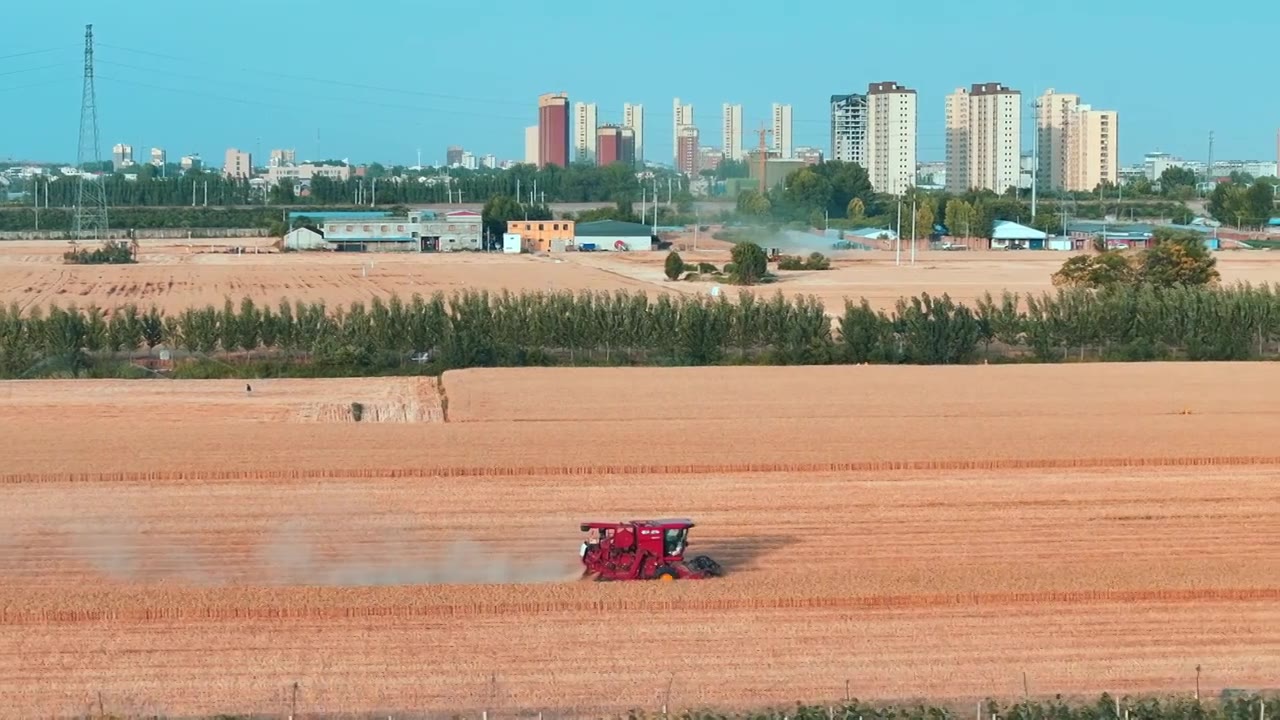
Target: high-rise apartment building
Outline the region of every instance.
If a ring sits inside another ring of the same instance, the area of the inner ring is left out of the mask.
[[[598,166],[604,167],[622,161],[622,128],[616,125],[603,125],[596,129],[595,149],[595,161]]]
[[[539,165],[539,125],[526,127],[524,135],[525,139],[524,146],[525,150],[524,159],[524,164]]]
[[[593,103],[576,102],[574,108],[574,160],[592,162],[597,151],[596,147],[597,139],[597,105]]]
[[[482,168],[495,169],[498,167],[498,161],[495,154],[487,154],[482,157],[480,164]]]
[[[773,149],[781,159],[789,159],[793,158],[792,133],[792,106],[788,104],[773,103],[772,111]]]
[[[698,170],[699,173],[717,170],[726,157],[721,148],[711,147],[699,147]]]
[[[633,164],[643,165],[644,157],[644,112],[643,105],[628,103],[624,103],[623,114],[623,127],[632,130],[633,152]]]
[[[125,144],[117,144],[113,146],[112,155],[112,162],[114,171],[119,171],[134,164],[133,155],[133,146]]]
[[[539,97],[539,134],[538,138],[539,166],[556,165],[566,168],[569,164],[570,134],[569,100],[566,92],[544,94]]]
[[[199,154],[184,155],[180,159],[179,167],[184,171],[200,170],[202,166],[202,162]]]
[[[252,177],[253,171],[252,157],[251,153],[230,148],[225,152],[223,172],[228,178],[237,179],[247,179]]]
[[[1116,184],[1118,180],[1118,115],[1115,111],[1095,110],[1089,105],[1081,104],[1079,95],[1059,93],[1050,88],[1037,99],[1038,185],[1042,189],[1091,192],[1102,182]]]
[[[960,193],[972,189],[987,189],[1000,193],[1019,185],[1021,154],[1021,94],[998,83],[973,84],[970,89],[960,88],[946,97],[946,151],[947,161],[946,184],[947,192]]]
[[[681,128],[685,126],[690,126],[694,125],[693,110],[692,104],[682,104],[678,97],[673,100],[673,154],[676,166],[678,166],[680,158],[679,151],[679,140]]]
[[[446,151],[446,167],[456,167],[462,164],[463,156],[465,151],[463,147],[459,146],[449,146]]]
[[[731,104],[725,103],[722,107],[722,149],[725,159],[736,161],[741,161],[743,157],[743,127],[742,106],[738,104]]]
[[[915,90],[902,87],[895,82],[870,83],[866,97],[867,108],[866,167],[873,187],[877,192],[900,195],[915,184],[917,156],[917,96]]]
[[[637,136],[633,127],[624,126],[620,128],[619,149],[619,156],[618,161],[631,166],[637,165]]]
[[[857,163],[866,169],[867,163],[867,96],[858,94],[832,95],[830,99],[831,123],[830,158],[836,161]]]
[[[677,171],[691,177],[697,174],[699,170],[698,164],[699,156],[699,129],[690,125],[683,125],[677,135],[676,147],[677,151],[676,166]]]
[[[154,167],[163,169],[167,164],[167,153],[163,148],[153,147],[150,151],[150,164]]]
[[[1112,110],[1095,110],[1088,104],[1078,106],[1071,114],[1067,127],[1066,139],[1067,151],[1067,173],[1065,190],[1075,192],[1091,192],[1104,183],[1117,186],[1119,177],[1118,144],[1119,140],[1118,113]]]

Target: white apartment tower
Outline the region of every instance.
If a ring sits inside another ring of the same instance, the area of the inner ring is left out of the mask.
[[[867,96],[858,94],[831,95],[831,127],[830,158],[835,161],[855,163],[867,168]]]
[[[577,102],[574,107],[573,125],[574,139],[574,158],[578,161],[594,162],[596,151],[597,123],[597,104],[591,103]]]
[[[680,131],[683,126],[694,126],[693,107],[691,104],[682,104],[678,97],[673,100],[673,160],[674,164],[678,165],[680,160],[679,151],[679,145]]]
[[[791,159],[793,155],[792,134],[792,105],[775,103],[772,106],[772,138],[773,150],[777,153],[778,157],[784,159]]]
[[[946,97],[946,132],[947,192],[960,193],[972,189],[987,189],[1000,193],[1019,185],[1021,169],[1021,94],[998,83],[975,84],[969,89],[960,88]]]
[[[1042,188],[1057,191],[1092,191],[1103,182],[1116,184],[1118,180],[1118,115],[1115,111],[1095,110],[1089,105],[1081,104],[1079,95],[1058,93],[1050,88],[1037,101],[1037,138],[1039,145],[1038,185]]]
[[[905,88],[894,82],[871,83],[866,98],[867,131],[866,136],[866,168],[875,191],[900,196],[915,184],[917,157],[917,96],[915,90]]]
[[[634,139],[635,161],[638,166],[643,166],[644,155],[643,151],[644,125],[644,114],[643,105],[639,104],[625,103],[623,110],[623,127],[630,128],[633,132]]]
[[[722,147],[724,158],[728,160],[739,161],[743,160],[743,130],[742,105],[725,103],[722,108],[723,112],[722,131]]]

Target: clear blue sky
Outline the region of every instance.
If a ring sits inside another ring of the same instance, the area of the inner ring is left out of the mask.
[[[104,156],[115,142],[131,143],[139,156],[153,144],[167,148],[171,158],[192,151],[218,161],[228,145],[264,154],[273,147],[295,147],[300,155],[412,164],[420,147],[424,162],[439,162],[450,143],[504,158],[523,156],[523,126],[535,124],[538,93],[564,90],[575,100],[598,102],[600,122],[619,121],[623,102],[642,102],[646,109],[646,157],[667,160],[671,154],[671,106],[675,95],[695,106],[695,120],[716,145],[721,102],[742,103],[748,129],[767,119],[771,101],[794,105],[794,144],[828,148],[827,101],[832,93],[865,91],[868,81],[895,80],[919,91],[920,160],[943,159],[943,97],[955,87],[994,80],[1023,91],[1025,102],[1047,87],[1080,94],[1096,107],[1120,111],[1122,162],[1131,163],[1155,148],[1201,160],[1207,155],[1208,133],[1215,130],[1215,159],[1275,158],[1280,109],[1269,52],[1280,18],[1280,5],[1271,0],[1240,0],[1212,5],[1176,0],[930,0],[873,3],[832,0],[656,0],[622,3],[573,0],[220,0],[215,3],[166,0],[43,0],[11,3],[5,12],[5,45],[0,46],[0,157],[74,160],[77,139],[83,24],[93,22],[97,39],[98,105]]]

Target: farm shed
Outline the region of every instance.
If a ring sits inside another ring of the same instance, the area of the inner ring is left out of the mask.
[[[326,242],[324,236],[311,228],[305,226],[296,228],[284,235],[282,247],[287,250],[314,250],[333,249],[332,245]]]
[[[595,221],[576,224],[574,242],[581,251],[585,246],[600,251],[649,251],[654,249],[654,239],[651,226],[635,223],[612,220]]]
[[[1003,220],[995,222],[991,242],[992,249],[1044,249],[1048,235],[1044,232],[1012,221]]]

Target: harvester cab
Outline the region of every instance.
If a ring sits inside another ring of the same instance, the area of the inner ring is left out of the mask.
[[[598,580],[697,579],[722,575],[721,567],[709,557],[697,556],[686,562],[684,555],[687,545],[689,531],[695,524],[688,519],[664,519],[660,520],[637,520],[621,522],[595,522],[583,523],[580,529],[587,534],[580,550],[585,576]]]

